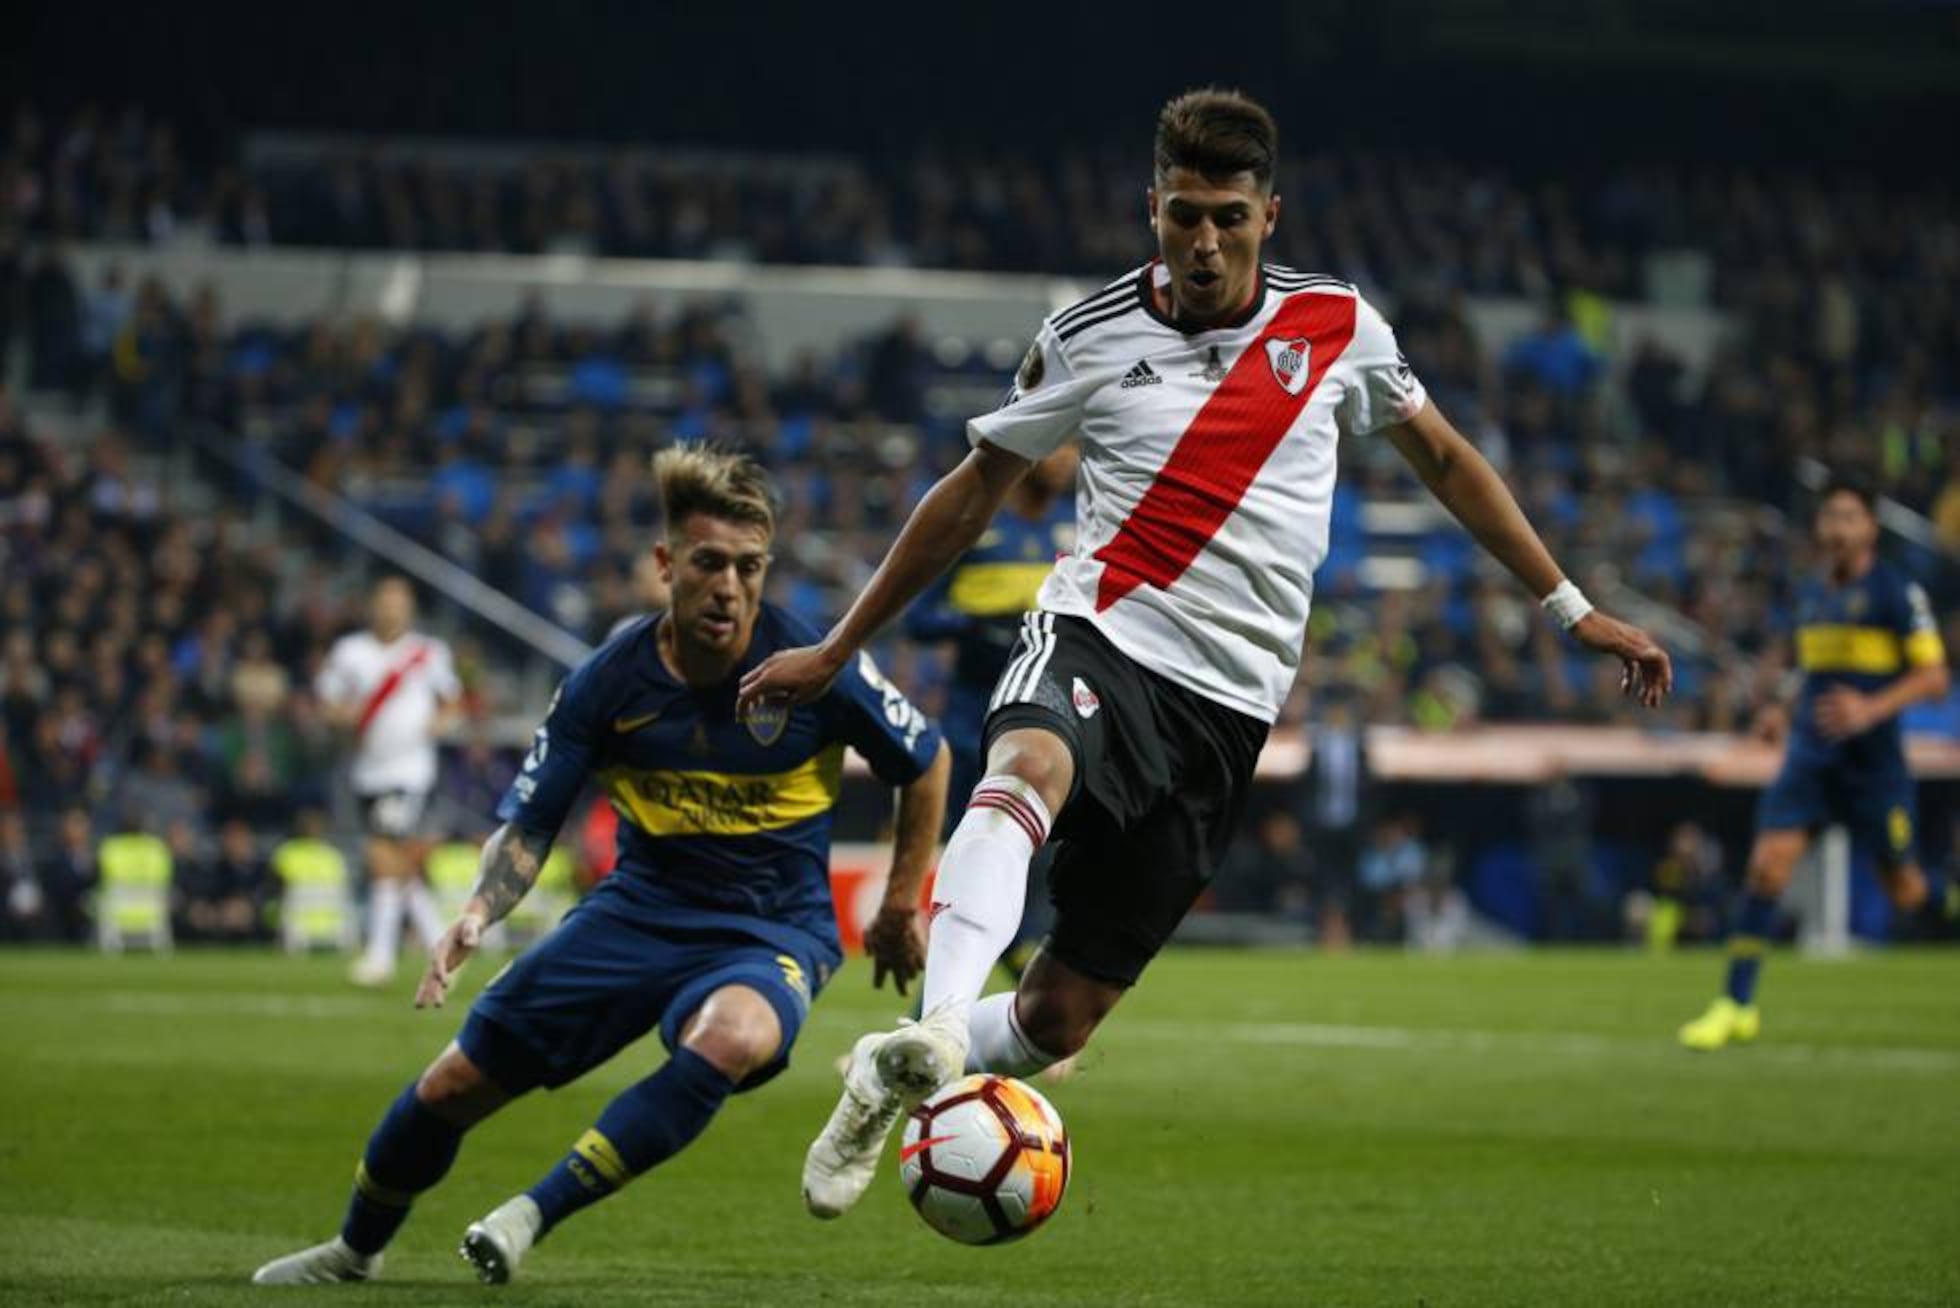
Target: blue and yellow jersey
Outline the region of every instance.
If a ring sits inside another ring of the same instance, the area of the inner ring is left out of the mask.
[[[1879,560],[1862,575],[1839,586],[1827,578],[1812,579],[1799,592],[1796,609],[1796,662],[1804,678],[1796,716],[1793,744],[1822,754],[1833,750],[1814,726],[1814,707],[1819,694],[1843,684],[1867,693],[1881,688],[1911,669],[1942,664],[1946,656],[1925,590],[1888,564]],[[1899,746],[1903,736],[1896,716],[1844,745],[1862,749]]]
[[[1023,614],[1036,607],[1036,598],[1057,557],[1074,549],[1075,533],[1073,497],[1063,495],[1037,520],[1002,511],[984,534],[914,606],[907,618],[907,633],[917,641],[956,641],[955,681],[990,692],[1011,656]]]
[[[520,773],[497,809],[499,817],[525,830],[556,833],[589,777],[599,784],[619,814],[617,876],[631,879],[636,897],[678,923],[725,924],[733,916],[753,935],[782,923],[837,946],[829,880],[830,841],[846,746],[857,749],[886,784],[906,785],[927,770],[941,745],[938,730],[862,654],[820,701],[791,710],[760,710],[738,719],[734,706],[741,676],[777,650],[816,643],[820,634],[772,605],[763,605],[745,658],[727,681],[709,689],[690,688],[668,672],[656,649],[657,616],[635,621],[620,630],[565,680],[555,697]]]

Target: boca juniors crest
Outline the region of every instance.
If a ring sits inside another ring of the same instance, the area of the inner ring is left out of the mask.
[[[1288,395],[1298,395],[1305,385],[1309,374],[1309,339],[1303,337],[1286,340],[1272,339],[1264,343],[1276,381]]]
[[[754,739],[763,746],[773,745],[783,734],[789,721],[790,710],[787,705],[756,705],[749,708],[740,716],[743,724]]]

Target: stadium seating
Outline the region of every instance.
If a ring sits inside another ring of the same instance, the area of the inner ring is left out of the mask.
[[[322,563],[282,576],[278,560],[320,555],[289,527],[265,528],[265,490],[247,471],[206,467],[182,484],[184,424],[228,432],[245,469],[272,459],[347,498],[582,639],[596,640],[638,605],[629,575],[656,517],[643,452],[664,439],[715,436],[755,448],[784,482],[788,509],[773,597],[820,623],[846,603],[927,481],[961,452],[961,416],[995,397],[1011,361],[900,325],[773,371],[758,364],[742,297],[637,304],[613,324],[557,318],[537,299],[510,318],[436,329],[369,320],[231,321],[214,289],[180,293],[106,269],[84,284],[50,245],[22,264],[18,366],[36,402],[31,422],[0,389],[0,492],[11,564],[0,594],[7,761],[32,815],[84,802],[103,815],[131,788],[283,836],[298,808],[323,803],[332,745],[309,691],[324,643],[353,618],[354,570]],[[1788,608],[1789,559],[1802,555],[1801,459],[1862,463],[1926,530],[1901,545],[1949,617],[1948,646],[1960,650],[1960,466],[1939,419],[1939,398],[1958,389],[1952,261],[1894,236],[1939,227],[1933,200],[1751,178],[1721,190],[1665,171],[1599,178],[1590,192],[1556,196],[1497,173],[1380,159],[1291,160],[1282,180],[1319,203],[1290,206],[1276,258],[1343,271],[1392,304],[1403,345],[1441,403],[1508,473],[1559,555],[1592,587],[1627,587],[1677,617],[1682,692],[1663,720],[1671,727],[1740,730],[1775,679],[1759,662]],[[686,161],[564,159],[479,179],[512,202],[486,208],[490,229],[434,220],[463,174],[409,158],[342,159],[297,143],[258,173],[224,180],[180,171],[140,224],[115,211],[119,179],[145,174],[150,137],[95,125],[89,150],[57,149],[83,126],[54,124],[8,163],[46,183],[20,218],[28,232],[166,245],[193,226],[219,243],[303,242],[393,248],[570,248],[631,255],[715,254],[669,221],[702,176]],[[1578,658],[1433,510],[1391,455],[1365,444],[1345,451],[1329,561],[1318,579],[1311,660],[1283,722],[1298,724],[1312,695],[1357,701],[1370,721],[1444,731],[1480,722],[1630,721],[1593,660]],[[1105,274],[1140,254],[1122,177],[1096,160],[1058,164],[1083,217],[1056,248],[1030,249],[981,198],[1002,181],[988,165],[952,157],[941,181],[958,240],[935,237],[902,166],[887,179],[863,161],[829,161],[803,180],[790,236],[719,225],[723,252],[754,261],[887,262]],[[1701,373],[1663,333],[1612,352],[1613,296],[1722,307],[1736,329]],[[778,160],[719,156],[714,172],[747,216],[785,196]],[[878,654],[931,710],[945,669],[933,652],[893,641]],[[482,711],[524,711],[495,680],[502,660],[465,642],[459,652]],[[1465,294],[1527,296],[1549,312],[1500,332],[1466,310]],[[1959,697],[1911,716],[1928,730],[1960,720]],[[625,198],[561,229],[597,189]],[[1844,272],[1793,282],[1826,251]],[[75,404],[56,441],[33,434]],[[357,222],[342,199],[382,196]],[[87,657],[81,634],[112,617]],[[481,820],[483,794],[453,804]]]

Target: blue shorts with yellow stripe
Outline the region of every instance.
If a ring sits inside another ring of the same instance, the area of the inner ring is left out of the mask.
[[[457,1039],[462,1051],[498,1086],[514,1095],[539,1086],[557,1088],[598,1066],[656,1027],[668,1049],[676,1048],[685,1023],[717,989],[733,984],[753,988],[771,1004],[782,1026],[782,1043],[776,1059],[737,1087],[738,1092],[761,1085],[784,1070],[814,995],[835,965],[823,943],[809,936],[807,948],[792,947],[782,923],[757,921],[757,934],[744,931],[724,914],[702,914],[698,921],[669,909],[650,913],[614,876],[585,899],[551,932],[504,969],[477,998]]]
[[[1902,751],[1875,752],[1861,759],[1821,755],[1793,746],[1774,782],[1764,792],[1758,804],[1757,823],[1761,830],[1814,830],[1837,823],[1845,826],[1855,847],[1870,854],[1883,866],[1897,866],[1915,858],[1916,791]]]

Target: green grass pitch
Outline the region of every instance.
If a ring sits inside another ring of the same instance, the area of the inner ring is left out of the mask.
[[[348,989],[334,960],[191,953],[168,959],[11,952],[0,957],[0,1304],[249,1304],[917,1304],[1900,1305],[1960,1304],[1960,954],[1903,953],[1831,963],[1772,957],[1765,972],[1766,1039],[1755,1047],[1700,1058],[1674,1049],[1671,1032],[1712,993],[1717,958],[1554,953],[1434,959],[1181,951],[1165,957],[1112,1019],[1076,1078],[1048,1090],[1072,1129],[1078,1166],[1061,1215],[1025,1244],[975,1251],[939,1240],[908,1209],[889,1166],[859,1211],[834,1224],[805,1217],[796,1190],[803,1147],[833,1102],[833,1059],[861,1028],[895,1014],[855,964],[823,996],[789,1075],[732,1105],[690,1152],[554,1233],[506,1289],[478,1287],[453,1252],[462,1228],[557,1159],[614,1090],[653,1066],[658,1044],[641,1045],[575,1088],[522,1101],[473,1135],[449,1180],[422,1200],[375,1285],[274,1292],[245,1284],[257,1263],[335,1230],[358,1149],[389,1098],[448,1039],[462,1011],[412,1012],[407,991],[378,995]]]

